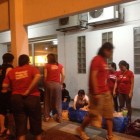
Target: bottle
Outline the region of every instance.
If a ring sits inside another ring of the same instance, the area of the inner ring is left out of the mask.
[[[124,117],[127,117],[128,112],[127,108],[123,108],[122,113]]]

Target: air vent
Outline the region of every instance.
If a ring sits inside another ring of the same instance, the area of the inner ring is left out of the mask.
[[[66,18],[60,18],[59,21],[59,26],[64,26],[69,24],[69,17],[64,17]]]
[[[104,9],[99,9],[88,12],[88,24],[90,25],[99,24],[108,23],[119,20],[120,16],[119,18],[120,15],[119,10],[119,6],[109,6],[111,7],[102,8]]]
[[[68,32],[66,31],[78,30],[82,30],[87,29],[88,18],[88,14],[86,13],[82,13],[84,14],[79,14],[63,18],[59,19],[59,29],[58,27],[57,31]]]
[[[100,17],[103,13],[103,9],[100,9],[96,10],[89,12],[90,18],[96,18]]]

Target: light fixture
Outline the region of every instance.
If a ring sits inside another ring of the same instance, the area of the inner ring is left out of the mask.
[[[34,41],[30,42],[33,43],[41,43],[50,42],[53,41],[51,42],[56,41],[58,42],[58,39],[46,39],[46,40]]]
[[[53,45],[58,45],[58,40],[53,40]]]

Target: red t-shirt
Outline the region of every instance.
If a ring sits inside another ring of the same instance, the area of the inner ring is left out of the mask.
[[[108,80],[107,79],[108,86],[111,92],[112,93],[113,93],[114,87],[117,77],[117,72],[109,71]]]
[[[95,94],[102,94],[106,93],[109,89],[107,84],[108,72],[108,67],[105,59],[102,57],[98,55],[99,56],[97,56],[92,60],[90,70],[89,85],[89,87],[90,93],[94,93],[95,91]],[[96,86],[94,90],[94,87],[92,85],[92,80],[91,75],[92,71],[98,71],[97,76],[97,88]]]
[[[131,89],[131,79],[134,78],[134,75],[132,71],[128,70],[124,73],[121,71],[120,70],[117,74],[117,81],[118,85],[117,83],[118,87],[117,86],[118,89],[118,93],[127,94],[129,94]]]
[[[63,67],[61,64],[55,65],[57,64],[46,64],[45,68],[47,71],[47,75],[46,82],[53,82],[51,81],[60,83],[61,81],[60,82],[61,78],[61,75]]]
[[[28,65],[25,65],[21,67],[17,67],[10,71],[7,75],[4,80],[4,83],[10,85],[10,86],[12,89],[12,94],[20,94],[22,95],[27,90],[33,79],[36,74],[40,74],[39,70],[36,68],[32,66]],[[40,94],[38,89],[37,86],[35,86],[31,93],[30,94],[30,95],[39,96]]]

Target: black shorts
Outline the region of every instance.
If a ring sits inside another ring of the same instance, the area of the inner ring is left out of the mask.
[[[12,109],[14,116],[16,128],[16,132],[17,136],[19,136],[26,135],[27,131],[27,122],[29,118],[30,127],[30,130],[31,134],[36,135],[40,135],[42,131],[41,126],[41,113],[40,98],[36,96],[32,96],[24,97],[18,94],[19,95],[12,95],[11,101],[12,105]]]
[[[11,92],[6,92],[8,93],[0,93],[0,114],[5,115],[6,115],[7,111],[9,112],[10,111],[11,113]]]

